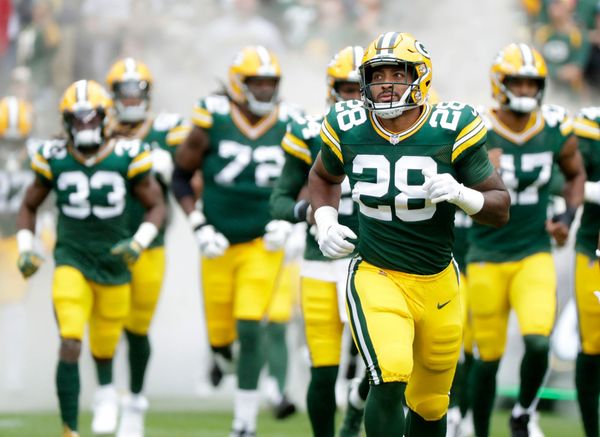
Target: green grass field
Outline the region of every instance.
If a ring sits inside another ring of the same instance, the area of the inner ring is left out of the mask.
[[[230,413],[221,411],[217,412],[183,412],[151,412],[148,416],[146,437],[226,437],[231,419]],[[60,436],[60,429],[57,415],[52,412],[42,414],[20,414],[0,415],[0,437],[45,437]],[[275,421],[270,414],[263,412],[259,420],[258,436],[263,437],[307,437],[311,436],[308,418],[305,414],[298,414],[282,422]],[[584,437],[576,417],[555,416],[541,414],[541,426],[547,437]],[[494,416],[491,437],[498,437],[509,436],[507,423],[508,412],[497,412]],[[81,418],[80,431],[82,437],[91,436],[90,427],[91,418],[89,413],[84,413]]]

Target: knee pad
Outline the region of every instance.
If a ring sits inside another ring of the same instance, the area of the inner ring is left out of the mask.
[[[439,420],[447,413],[449,402],[449,396],[447,395],[431,394],[420,399],[412,400],[411,409],[420,416],[427,421],[434,421]]]

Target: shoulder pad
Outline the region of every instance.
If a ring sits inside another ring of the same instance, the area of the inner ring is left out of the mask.
[[[181,123],[182,118],[179,114],[173,113],[166,113],[164,112],[157,115],[154,120],[152,128],[156,131],[167,131],[171,129]]]
[[[297,118],[289,123],[287,130],[297,137],[303,139],[301,140],[307,141],[319,136],[322,122],[323,118],[317,116],[306,115],[306,116]]]
[[[50,140],[47,140],[42,143],[36,151],[46,160],[57,159],[64,159],[67,155],[67,140],[61,139],[54,139]]]
[[[600,125],[600,107],[585,107],[587,108],[582,108],[579,113],[577,118],[584,118],[591,121],[595,122]]]
[[[223,95],[211,95],[206,97],[203,101],[204,107],[212,114],[216,114],[225,115],[230,113],[230,102],[228,97]]]
[[[547,104],[549,105],[541,105],[541,112],[547,125],[550,127],[556,127],[565,122],[568,117],[567,110],[560,106]]]
[[[126,155],[132,158],[136,157],[139,154],[147,149],[147,144],[142,142],[140,139],[126,138],[121,137],[113,140],[115,141],[114,148],[114,153],[118,156],[124,156]]]

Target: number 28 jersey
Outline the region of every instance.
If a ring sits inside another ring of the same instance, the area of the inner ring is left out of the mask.
[[[491,175],[493,170],[483,146],[486,138],[486,128],[478,113],[470,106],[456,102],[442,103],[432,106],[426,103],[418,120],[404,132],[396,133],[388,132],[374,115],[357,100],[335,103],[322,124],[321,137],[323,141],[321,156],[326,169],[332,174],[348,176],[354,201],[359,204],[359,231],[358,252],[366,261],[379,267],[415,274],[426,275],[436,274],[448,266],[452,258],[455,206],[446,202],[432,204],[422,187],[425,181],[422,171],[426,169],[436,173],[449,173],[458,181],[468,186],[476,185]]]
[[[544,105],[540,111],[533,112],[524,130],[518,133],[511,131],[499,121],[493,111],[489,110],[482,114],[488,128],[488,140],[486,145],[488,149],[500,148],[502,152],[500,163],[500,173],[511,197],[510,218],[508,223],[500,229],[495,229],[474,223],[470,234],[471,244],[467,257],[467,262],[477,262],[481,261],[494,262],[517,261],[536,253],[551,251],[550,237],[545,229],[553,164],[557,161],[562,148],[572,132],[572,122],[562,107]]]
[[[54,254],[56,266],[67,265],[77,268],[87,278],[98,283],[113,285],[130,282],[130,273],[122,259],[111,254],[110,250],[118,241],[131,236],[129,218],[126,209],[128,193],[133,185],[141,180],[150,172],[152,164],[149,152],[144,150],[139,140],[131,140],[120,139],[110,141],[99,153],[94,162],[83,163],[73,155],[67,142],[63,140],[54,140],[44,143],[32,159],[31,166],[42,183],[52,188],[56,196],[56,206],[58,210],[57,238]]]
[[[280,175],[284,162],[284,155],[280,143],[286,132],[287,123],[291,120],[292,109],[284,104],[279,104],[277,109],[262,119],[255,125],[251,125],[236,105],[231,103],[226,96],[212,95],[199,101],[193,109],[192,123],[208,132],[210,144],[202,164],[204,183],[203,201],[205,214],[208,223],[213,225],[233,244],[250,241],[264,235],[266,225],[271,219],[269,208],[269,199],[275,182]]]

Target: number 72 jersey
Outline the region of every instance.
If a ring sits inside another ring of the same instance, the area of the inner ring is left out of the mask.
[[[488,149],[500,148],[502,152],[500,160],[500,174],[511,196],[510,221],[500,229],[494,229],[474,223],[470,235],[471,243],[467,258],[468,263],[482,261],[495,262],[518,261],[530,255],[551,250],[550,238],[545,229],[545,224],[551,187],[550,183],[554,163],[557,162],[562,149],[572,132],[572,122],[562,107],[544,105],[541,110],[532,113],[529,121],[524,130],[518,133],[512,131],[500,122],[492,109],[481,114],[488,127],[488,140],[486,145]]]
[[[493,170],[483,146],[486,136],[486,127],[474,108],[457,102],[443,103],[432,106],[425,104],[418,120],[405,132],[395,133],[387,131],[373,114],[365,109],[359,100],[335,103],[322,124],[321,137],[323,141],[321,156],[326,169],[332,174],[348,176],[354,201],[359,204],[359,235],[358,250],[363,259],[379,267],[423,275],[435,274],[447,267],[452,257],[455,206],[446,202],[432,204],[422,187],[425,182],[423,170],[451,174],[456,180],[470,186],[480,183],[492,174]]]
[[[63,140],[55,140],[44,143],[32,159],[31,166],[39,180],[55,192],[55,200],[58,211],[57,238],[54,256],[56,265],[70,265],[81,271],[86,278],[102,284],[116,285],[130,282],[130,274],[125,262],[110,253],[112,246],[121,240],[131,236],[126,204],[131,187],[146,176],[151,171],[152,163],[149,152],[144,150],[140,141],[120,139],[110,141],[99,153],[93,162],[85,163],[76,158],[69,149],[69,145]]]

